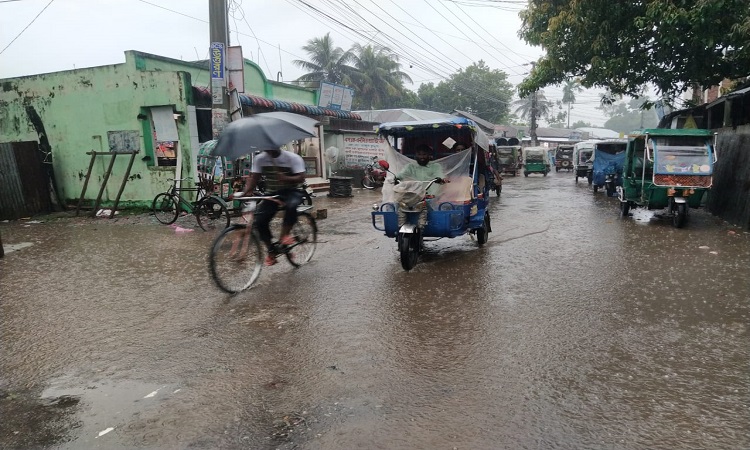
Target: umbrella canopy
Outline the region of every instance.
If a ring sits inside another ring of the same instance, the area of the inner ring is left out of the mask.
[[[314,119],[297,114],[285,112],[270,112],[257,114],[231,122],[222,132],[212,152],[213,156],[223,156],[234,160],[258,150],[266,150],[277,149],[293,140],[315,137],[315,127],[319,122]]]

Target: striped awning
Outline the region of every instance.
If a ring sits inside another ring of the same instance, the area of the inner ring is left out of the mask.
[[[267,109],[277,111],[282,111],[314,116],[326,116],[344,119],[357,120],[362,120],[361,116],[356,113],[329,109],[308,105],[298,103],[267,99],[262,97],[257,96],[240,94],[240,101],[242,105]]]

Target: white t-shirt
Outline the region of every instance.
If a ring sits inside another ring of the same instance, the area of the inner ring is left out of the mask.
[[[295,188],[299,185],[296,183],[283,183],[278,181],[276,174],[280,172],[289,175],[299,174],[305,172],[305,164],[303,158],[296,154],[288,151],[282,150],[278,157],[272,158],[269,152],[262,152],[254,157],[252,167],[252,172],[266,176],[266,190],[270,193],[283,189]]]

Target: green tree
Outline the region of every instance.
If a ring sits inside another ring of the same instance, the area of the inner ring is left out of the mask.
[[[574,129],[581,128],[589,127],[593,127],[594,126],[590,123],[580,120],[578,120],[572,124],[572,128]]]
[[[351,84],[351,76],[355,69],[349,65],[354,55],[349,51],[345,51],[339,47],[335,47],[329,32],[323,37],[310,39],[302,49],[308,54],[309,60],[294,60],[293,64],[309,72],[298,78],[297,81],[307,82],[312,86],[317,87],[317,83],[324,81],[338,84],[347,85]]]
[[[530,119],[533,106],[533,94],[521,98],[513,102],[516,107],[514,113],[522,119]],[[545,96],[543,91],[536,92],[536,115],[538,118],[543,117],[548,117],[553,105],[552,102],[548,101]]]
[[[609,118],[605,123],[603,127],[626,134],[638,129],[647,128],[654,128],[659,123],[654,109],[644,108],[652,103],[648,100],[632,99],[628,102],[621,101],[610,105],[603,104],[599,107]]]
[[[562,103],[567,104],[567,128],[570,128],[570,115],[571,105],[576,102],[575,92],[583,92],[579,79],[570,79],[563,82],[563,94]]]
[[[605,87],[615,94],[641,95],[643,86],[649,83],[655,85],[659,93],[674,97],[694,82],[704,86],[714,85],[725,78],[739,78],[750,74],[750,11],[747,0],[658,0],[636,1],[584,0],[529,0],[527,8],[521,14],[523,25],[519,33],[529,44],[542,46],[546,52],[519,87],[519,95],[526,95],[544,86],[557,84],[574,77],[579,77],[584,87]]]
[[[504,123],[508,121],[510,114],[510,106],[513,94],[513,85],[508,81],[506,72],[495,69],[490,69],[485,62],[480,60],[464,69],[460,69],[446,80],[435,85],[431,83],[421,85],[418,92],[422,104],[425,109],[443,112],[450,112],[456,109],[469,112],[493,123]]]
[[[412,83],[411,78],[404,72],[400,70],[399,57],[387,47],[355,44],[351,51],[352,55],[351,61],[355,70],[351,74],[352,83],[355,90],[354,109],[373,109],[392,108],[397,104],[404,94],[404,82]]]

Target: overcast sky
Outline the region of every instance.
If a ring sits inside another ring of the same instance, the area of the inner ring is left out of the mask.
[[[482,59],[492,68],[505,71],[515,86],[523,79],[529,67],[528,63],[542,55],[542,50],[525,44],[517,35],[521,24],[518,14],[526,2],[517,0],[492,1],[482,0],[230,0],[231,10],[229,21],[232,45],[242,45],[244,56],[258,63],[269,79],[291,81],[305,73],[291,62],[296,59],[308,59],[302,48],[308,40],[330,32],[336,45],[346,49],[356,42],[387,45],[399,54],[403,69],[415,81],[409,88],[416,90],[422,82],[439,82],[458,70]],[[6,78],[124,62],[124,50],[136,50],[184,60],[207,59],[209,45],[208,0],[0,0],[0,79]],[[586,91],[579,94],[571,112],[571,123],[580,119],[598,126],[606,119],[597,108],[599,91]],[[549,87],[543,91],[551,101],[563,96],[559,87]]]

